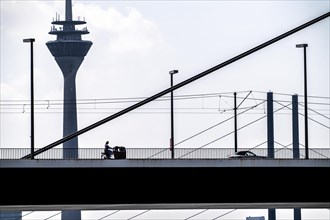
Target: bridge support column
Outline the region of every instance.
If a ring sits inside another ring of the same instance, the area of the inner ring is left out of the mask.
[[[272,208],[270,209],[268,209],[268,220],[276,220],[276,209]]]
[[[62,210],[61,217],[62,220],[80,220],[81,218],[81,210]]]
[[[274,126],[273,107],[273,94],[272,92],[268,92],[267,95],[267,134],[268,152],[268,157],[270,158],[274,158]]]
[[[297,95],[293,95],[292,98],[292,128],[293,134],[292,132],[293,144],[293,158],[298,158],[300,157],[299,146],[299,121],[298,116],[299,118],[298,105],[298,97]],[[299,208],[294,208],[294,220],[301,220],[301,209]]]
[[[293,158],[299,158],[299,124],[298,115],[299,117],[298,108],[298,97],[297,95],[293,95],[292,98],[292,127],[293,149]]]
[[[272,92],[268,92],[267,95],[267,138],[268,148],[267,146],[268,152],[268,157],[270,158],[274,158],[274,126],[273,107],[273,94]],[[272,208],[270,209],[268,209],[268,220],[276,220],[276,209]]]
[[[301,208],[294,208],[294,220],[301,220]]]

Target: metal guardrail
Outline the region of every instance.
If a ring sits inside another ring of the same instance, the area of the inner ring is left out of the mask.
[[[221,159],[228,158],[228,155],[234,154],[234,148],[175,148],[175,159]],[[126,159],[171,159],[171,152],[169,148],[126,148]],[[0,148],[0,159],[20,159],[31,153],[31,148]],[[103,152],[103,148],[79,148],[77,149],[72,149],[72,152],[78,152],[78,159],[101,159],[101,152]],[[35,159],[63,159],[63,148],[53,148],[35,156]],[[330,148],[309,148],[309,159],[330,159]],[[274,157],[277,159],[286,159],[293,158],[293,152],[292,148],[274,148]],[[241,148],[237,151],[245,150],[249,150],[258,155],[263,156],[267,156],[268,148],[257,148],[253,149]],[[305,149],[301,148],[299,151],[300,158],[305,159]],[[70,148],[65,150],[70,152]]]

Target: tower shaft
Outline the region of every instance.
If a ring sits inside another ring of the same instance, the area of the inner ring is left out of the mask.
[[[64,92],[63,101],[64,99],[63,108],[63,135],[64,137],[68,135],[77,131],[77,118],[76,95],[76,75],[78,70],[84,58],[82,57],[56,57],[55,59],[59,66],[62,71],[64,79]],[[78,138],[73,138],[63,144],[63,158],[78,158]]]
[[[57,20],[53,21],[50,33],[57,36],[56,40],[47,42],[46,44],[61,70],[64,78],[64,93],[63,100],[64,98],[63,115],[63,137],[67,136],[77,131],[78,126],[77,121],[76,92],[76,78],[77,72],[93,42],[80,39],[82,35],[89,33],[86,27],[80,30],[75,28],[75,25],[87,24],[85,21],[73,20],[72,15],[72,0],[66,0],[65,5],[65,21]],[[69,140],[63,143],[63,159],[74,159],[78,158],[78,137]],[[58,29],[55,25],[62,25]]]

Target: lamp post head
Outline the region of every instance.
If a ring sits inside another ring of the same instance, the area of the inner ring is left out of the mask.
[[[308,47],[308,44],[298,44],[297,43],[296,48],[303,48]]]
[[[23,41],[24,43],[35,42],[35,39],[33,38],[29,38],[27,39],[23,39]]]
[[[178,73],[178,70],[173,70],[168,73],[172,75]]]

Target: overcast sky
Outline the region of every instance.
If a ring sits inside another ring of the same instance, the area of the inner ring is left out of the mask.
[[[169,70],[178,69],[179,73],[174,76],[174,83],[178,83],[252,48],[321,15],[329,12],[330,4],[329,0],[317,1],[113,1],[73,1],[73,19],[85,19],[90,34],[83,36],[83,40],[90,40],[94,43],[77,73],[78,130],[171,86]],[[242,126],[264,115],[266,111],[262,100],[266,99],[266,92],[274,92],[274,108],[278,109],[288,104],[293,94],[299,94],[300,112],[303,113],[303,50],[295,48],[295,44],[308,43],[307,56],[308,91],[310,107],[319,114],[310,111],[310,116],[319,123],[310,122],[310,147],[320,148],[329,147],[330,84],[329,63],[329,17],[293,35],[184,87],[175,91],[175,139],[177,143],[232,116],[233,92],[238,92],[239,102],[251,91],[249,97],[241,106],[240,112],[251,106],[260,104],[248,114],[238,117],[238,127]],[[62,119],[63,79],[61,71],[44,43],[56,37],[48,34],[54,17],[59,13],[61,21],[65,18],[64,1],[25,1],[1,0],[1,79],[0,148],[30,148],[30,46],[21,41],[25,38],[35,38],[34,51],[35,145],[38,149],[62,138]],[[156,101],[79,136],[79,148],[102,148],[107,139],[111,145],[120,145],[130,148],[161,148],[169,146],[170,130],[170,103],[168,94],[163,101]],[[233,135],[217,141],[212,141],[233,130],[233,123],[229,122],[176,147],[200,147],[233,148]],[[267,140],[266,121],[263,120],[239,132],[239,147],[253,147]],[[275,141],[283,145],[292,143],[291,126],[286,126],[291,117],[289,109],[284,109],[275,116]],[[303,116],[300,116],[300,143],[304,144]],[[121,98],[121,103],[113,103],[116,98]],[[189,95],[198,95],[194,99]],[[324,220],[330,216],[326,214]]]

